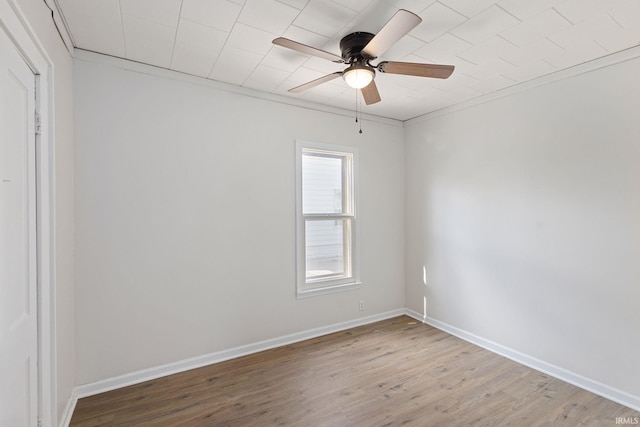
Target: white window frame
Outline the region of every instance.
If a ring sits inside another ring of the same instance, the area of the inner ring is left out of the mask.
[[[358,214],[358,149],[353,147],[296,140],[296,269],[297,297],[300,298],[360,288],[360,265],[359,240],[360,236]],[[330,156],[339,156],[346,160],[343,164],[343,193],[342,198],[343,212],[334,214],[303,214],[302,156],[308,153]],[[345,252],[345,263],[348,276],[332,277],[330,276],[307,280],[306,275],[306,261],[305,226],[308,221],[321,220],[327,219],[346,220],[350,226],[346,228],[350,231],[344,236]]]

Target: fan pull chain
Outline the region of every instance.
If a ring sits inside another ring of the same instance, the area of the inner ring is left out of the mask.
[[[359,89],[356,89],[355,92],[356,97],[355,102],[355,122],[359,124],[359,133],[362,134],[362,107],[361,103],[360,98],[358,94]]]
[[[357,108],[357,112],[359,109],[359,125],[360,129],[359,130],[359,134],[362,134],[362,104],[361,97],[357,97],[356,102],[358,106],[359,104],[359,108]],[[357,95],[357,90],[356,92],[356,97]]]
[[[357,89],[353,92],[355,92],[355,122],[358,123],[358,89]]]

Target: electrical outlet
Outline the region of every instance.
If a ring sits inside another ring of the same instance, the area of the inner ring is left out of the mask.
[[[364,300],[360,300],[359,303],[359,311],[364,311],[365,309],[365,302]]]

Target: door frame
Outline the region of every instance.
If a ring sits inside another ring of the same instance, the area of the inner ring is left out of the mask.
[[[44,427],[57,426],[56,330],[55,295],[55,268],[54,165],[54,143],[53,118],[54,114],[53,95],[53,64],[18,4],[18,0],[0,0],[0,30],[5,32],[34,74],[36,95],[35,108],[40,116],[40,132],[36,136],[36,188],[37,281],[38,305],[38,416]]]

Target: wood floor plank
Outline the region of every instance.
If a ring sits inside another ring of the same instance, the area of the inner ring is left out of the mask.
[[[615,417],[638,417],[638,412],[521,365],[405,316],[395,318],[250,355],[85,398],[79,400],[71,421],[71,427],[124,426],[333,426],[389,426],[404,425],[427,426],[475,425],[488,426],[615,425]]]

